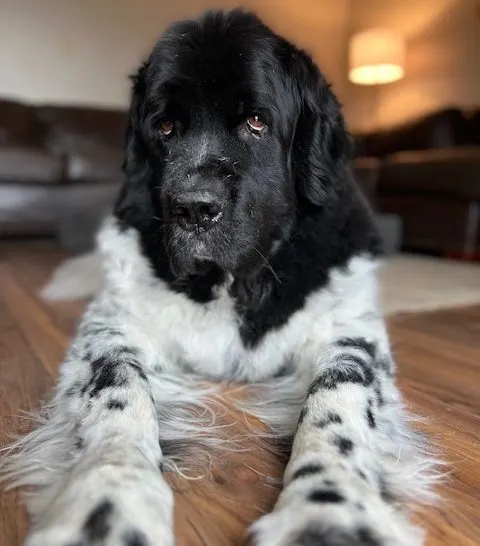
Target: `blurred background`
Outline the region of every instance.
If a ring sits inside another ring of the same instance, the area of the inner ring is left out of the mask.
[[[52,237],[71,253],[89,249],[100,218],[109,208],[121,180],[124,128],[129,97],[129,76],[147,54],[162,30],[173,20],[198,14],[206,8],[242,5],[257,12],[271,27],[310,52],[328,77],[342,104],[355,144],[354,170],[358,181],[377,214],[388,253],[401,251],[471,262],[480,260],[480,4],[479,0],[253,0],[237,1],[179,0],[0,0],[0,235],[5,238]]]
[[[227,8],[242,5],[254,11],[274,29],[311,53],[340,99],[355,146],[352,166],[356,179],[376,215],[387,256],[380,271],[381,302],[400,364],[400,385],[413,409],[430,418],[444,459],[455,464],[441,508],[421,516],[429,527],[429,546],[479,544],[479,515],[480,317],[480,0],[0,0],[0,424],[0,445],[5,443],[21,410],[33,410],[50,387],[85,302],[50,302],[45,300],[85,295],[96,287],[100,266],[92,250],[97,227],[111,208],[122,180],[123,145],[132,74],[169,23],[213,7]],[[277,491],[269,480],[266,488],[259,476],[276,475],[283,468],[269,450],[255,447],[247,464],[243,450],[232,467],[218,467],[212,489],[193,480],[191,493],[178,495],[176,520],[181,544],[242,544],[246,525],[258,516],[258,506],[269,507]],[[14,493],[0,495],[0,545],[22,545],[27,521]],[[89,282],[79,288],[78,276]]]

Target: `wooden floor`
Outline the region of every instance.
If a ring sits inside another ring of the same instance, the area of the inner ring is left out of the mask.
[[[428,546],[480,545],[480,306],[468,308],[425,314],[399,316],[390,320],[390,328],[400,368],[400,385],[411,407],[430,419],[427,429],[443,449],[453,468],[451,481],[440,489],[444,500],[443,506],[419,513],[417,517],[428,530]],[[82,307],[79,303],[46,304],[36,297],[37,291],[61,256],[53,249],[40,244],[26,248],[19,245],[12,246],[4,244],[0,252],[0,445],[7,441],[7,433],[20,429],[22,421],[17,417],[21,411],[34,409],[50,388]],[[279,490],[275,481],[265,479],[264,475],[281,476],[283,460],[271,446],[259,443],[249,454],[241,453],[223,458],[220,464],[214,466],[212,479],[187,482],[171,477],[176,493],[176,523],[178,546],[227,546],[245,544],[245,528],[262,513],[270,508]],[[16,546],[21,544],[26,531],[26,519],[16,492],[0,495],[0,546]]]

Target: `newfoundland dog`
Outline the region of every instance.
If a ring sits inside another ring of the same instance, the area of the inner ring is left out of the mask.
[[[98,235],[105,283],[88,307],[63,364],[56,388],[34,431],[16,443],[6,455],[4,475],[18,486],[29,486],[28,507],[32,523],[27,546],[169,546],[174,544],[172,521],[173,496],[161,471],[179,469],[186,445],[215,447],[216,428],[204,422],[210,394],[200,387],[198,379],[252,383],[260,389],[262,399],[250,408],[272,427],[272,434],[294,437],[282,492],[273,510],[252,526],[252,541],[259,546],[419,546],[423,532],[408,521],[408,502],[429,500],[435,463],[422,440],[412,431],[395,383],[395,368],[387,335],[377,304],[375,272],[380,245],[371,214],[354,185],[349,167],[349,143],[340,107],[327,82],[308,55],[274,33],[254,15],[236,9],[227,13],[210,11],[198,19],[177,23],[165,32],[134,78],[124,166],[125,181],[113,212]]]

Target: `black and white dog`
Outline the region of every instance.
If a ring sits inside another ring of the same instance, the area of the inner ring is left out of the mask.
[[[206,409],[205,391],[196,386],[199,377],[265,385],[259,416],[295,437],[281,495],[272,513],[261,518],[253,527],[253,540],[257,546],[417,546],[423,543],[423,533],[407,520],[408,502],[429,500],[435,462],[410,427],[394,379],[394,364],[385,327],[378,309],[375,272],[380,243],[370,213],[355,188],[349,169],[349,145],[340,108],[325,79],[307,55],[273,33],[256,16],[237,10],[228,13],[210,12],[199,19],[176,24],[164,34],[135,78],[124,169],[126,180],[113,213],[98,236],[106,284],[89,306],[61,369],[58,385],[37,429],[18,443],[7,456],[6,473],[15,485],[30,486],[28,504],[32,525],[27,546],[172,546],[172,494],[159,469],[168,467],[170,454],[181,460],[181,445],[207,442],[208,428],[189,408]],[[288,389],[302,389],[298,399]]]

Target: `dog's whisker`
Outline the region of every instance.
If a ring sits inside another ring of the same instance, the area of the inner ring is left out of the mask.
[[[268,269],[269,269],[278,283],[281,284],[281,281],[277,274],[268,260],[260,250],[254,246],[254,249],[259,255],[263,260]]]

